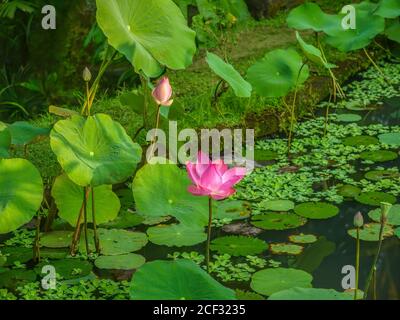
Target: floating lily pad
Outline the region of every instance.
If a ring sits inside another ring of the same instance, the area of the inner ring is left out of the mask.
[[[358,135],[360,136],[354,136],[348,137],[343,140],[343,144],[347,146],[362,146],[375,145],[379,143],[379,141],[376,137],[370,136]]]
[[[286,243],[273,243],[275,244],[270,244],[269,249],[270,250],[272,254],[276,254],[281,255],[281,254],[294,255],[298,255],[302,253],[304,248],[302,246],[294,244]]]
[[[267,300],[352,300],[352,296],[343,292],[338,292],[333,289],[306,288],[302,288],[296,287],[277,292],[271,295]]]
[[[0,234],[13,231],[30,221],[36,213],[40,206],[43,198],[43,185],[41,175],[34,165],[24,159],[0,159]]]
[[[356,114],[339,114],[336,116],[336,120],[340,122],[357,122],[363,119],[362,118],[360,115]]]
[[[227,219],[234,220],[243,219],[249,217],[251,211],[251,207],[248,202],[237,200],[226,200],[222,201],[214,201],[214,208],[215,206],[213,217],[215,219]]]
[[[33,257],[33,252],[32,248],[5,246],[7,247],[2,247],[1,250],[2,254],[6,256],[7,260],[4,266],[10,266],[14,265],[15,262],[25,263],[32,259]]]
[[[337,215],[339,212],[339,208],[331,204],[322,202],[306,202],[308,203],[304,203],[297,205],[294,209],[295,213],[303,217],[309,218],[312,219],[327,219]]]
[[[400,225],[400,204],[394,204],[390,209],[387,216],[387,221],[386,223],[390,225]],[[373,220],[377,222],[380,222],[381,214],[381,210],[379,207],[378,209],[372,210],[368,213],[368,216]]]
[[[375,151],[365,151],[360,154],[360,159],[376,162],[384,162],[393,160],[397,158],[398,156],[396,152],[385,150],[377,150]]]
[[[159,224],[164,223],[170,220],[172,218],[169,216],[155,217],[147,216],[142,216],[143,220],[144,219],[142,223],[145,225],[157,225]]]
[[[150,241],[158,245],[175,246],[179,247],[186,246],[191,246],[203,242],[208,238],[203,228],[182,224],[172,224],[170,225],[161,225],[150,227],[147,231],[148,236]]]
[[[51,130],[48,128],[42,128],[34,126],[28,122],[22,121],[18,121],[8,126],[11,133],[12,141],[11,143],[14,145],[24,145],[28,144],[32,142],[36,139],[41,136],[47,136]]]
[[[212,278],[211,276],[195,263],[189,260],[182,259],[173,261],[153,261],[145,264],[137,270],[132,279],[130,293],[132,300],[152,300],[156,299],[169,300],[236,300],[234,291],[225,287]]]
[[[400,173],[396,171],[386,170],[372,170],[374,171],[370,171],[365,174],[365,178],[372,181],[379,181],[385,179],[389,179],[396,178],[400,177]]]
[[[76,226],[79,215],[83,202],[83,187],[77,185],[68,178],[67,175],[64,174],[56,178],[52,190],[52,195],[54,198],[58,208],[60,217],[66,221],[72,226]],[[96,221],[97,224],[105,223],[116,218],[120,209],[120,202],[118,197],[112,190],[112,185],[103,185],[94,188],[94,193]],[[87,200],[87,216],[88,222],[92,222],[92,194],[90,191]],[[81,222],[83,224],[83,218]]]
[[[253,216],[251,223],[255,226],[267,230],[283,230],[295,228],[304,225],[308,220],[293,213],[278,213],[270,212],[265,214]]]
[[[378,137],[381,143],[382,143],[398,147],[400,146],[400,133],[398,132],[394,132],[396,133],[387,133],[379,135]]]
[[[279,159],[279,154],[276,152],[269,150],[254,149],[254,160],[257,161],[267,161],[276,160],[278,157]]]
[[[269,296],[276,292],[296,287],[307,288],[312,287],[311,283],[313,279],[312,275],[304,271],[295,269],[287,268],[270,268],[261,270],[253,274],[250,285],[252,289],[258,293]]]
[[[255,255],[259,254],[267,249],[267,244],[262,240],[256,238],[240,236],[225,236],[213,240],[210,247],[211,250],[216,251],[221,254],[228,254],[232,256],[240,256]]]
[[[63,259],[68,258],[66,257],[70,255],[70,250],[65,248],[54,248],[42,247],[40,250],[40,254],[41,258],[45,258],[55,260]]]
[[[11,143],[11,133],[7,125],[0,121],[0,158],[5,158],[9,157],[9,150]]]
[[[289,236],[289,241],[294,242],[292,243],[307,244],[313,243],[317,241],[317,237],[315,235],[311,234],[306,234],[300,233],[302,234],[293,235]]]
[[[249,291],[245,291],[237,289],[235,290],[236,294],[236,298],[239,300],[265,300],[265,298],[261,295],[258,294],[254,292]]]
[[[41,235],[40,242],[41,245],[45,247],[52,248],[64,248],[69,247],[72,241],[72,238],[73,232],[69,231],[53,231]]]
[[[7,271],[0,273],[0,288],[4,288],[13,289],[17,288],[18,286],[22,286],[28,283],[33,282],[35,281],[37,276],[35,272],[31,270],[19,269],[16,269]]]
[[[353,198],[359,194],[361,193],[361,189],[355,186],[351,185],[344,185],[340,187],[338,191],[338,194],[346,198]]]
[[[378,223],[370,223],[368,224],[364,224],[362,228],[360,230],[360,240],[367,241],[379,241],[379,234],[381,225]],[[394,232],[392,227],[388,225],[385,225],[383,232],[383,238],[385,238],[393,236]],[[356,238],[356,229],[351,229],[347,231],[349,232],[348,233],[351,237]]]
[[[381,192],[364,192],[359,194],[359,195],[355,197],[355,200],[363,204],[374,206],[379,206],[381,202],[385,202],[393,204],[396,203],[396,197],[390,194]]]
[[[60,275],[64,280],[79,278],[86,276],[92,271],[93,267],[91,263],[85,260],[75,259],[65,259],[63,260],[57,260],[49,262],[42,262],[34,268],[35,272],[39,275],[43,275],[42,270],[43,266],[48,265],[52,265],[55,269],[56,273]]]
[[[59,163],[70,179],[76,184],[83,186],[91,186],[110,185],[122,182],[134,173],[136,166],[141,161],[141,148],[137,143],[133,143],[131,139],[120,124],[112,120],[110,116],[103,114],[97,114],[86,118],[79,116],[73,116],[69,119],[58,121],[54,126],[50,135],[50,144],[53,151],[56,155]]]
[[[145,263],[145,259],[142,255],[131,253],[122,255],[114,256],[101,256],[96,259],[95,262],[96,267],[100,269],[111,269],[126,270],[130,270],[137,269]]]
[[[288,211],[294,209],[295,204],[294,203],[293,201],[287,200],[265,200],[261,202],[260,205],[262,207],[266,210],[277,211]]]
[[[101,224],[101,227],[109,229],[112,228],[120,229],[131,228],[141,224],[145,221],[145,218],[135,213],[127,211],[120,211],[119,215],[113,220],[107,223]]]

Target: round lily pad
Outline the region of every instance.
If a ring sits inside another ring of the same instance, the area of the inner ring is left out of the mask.
[[[214,201],[213,219],[227,219],[234,220],[243,219],[249,217],[251,211],[251,207],[248,202],[237,200],[225,200],[223,201]]]
[[[385,150],[377,150],[375,151],[365,151],[360,154],[360,159],[376,162],[384,162],[393,160],[397,158],[398,156],[396,152]]]
[[[35,272],[39,275],[43,275],[42,270],[43,266],[48,265],[52,265],[55,269],[56,273],[60,275],[64,280],[79,278],[86,276],[92,271],[93,267],[91,263],[85,260],[75,259],[62,259],[64,260],[59,260],[48,262],[42,262],[34,268]]]
[[[304,203],[297,205],[294,209],[295,213],[303,217],[309,218],[312,219],[327,219],[337,215],[339,212],[339,208],[331,204],[322,202],[306,202],[308,203]]]
[[[56,248],[42,247],[40,250],[40,254],[41,258],[45,258],[55,260],[63,259],[68,258],[66,257],[70,255],[70,250],[66,248]]]
[[[188,226],[184,224],[172,224],[170,225],[159,225],[149,228],[147,232],[150,241],[158,245],[175,246],[179,247],[186,246],[191,246],[203,242],[208,238],[203,228],[198,227]]]
[[[119,215],[113,220],[109,222],[100,225],[103,228],[111,229],[109,228],[122,229],[131,228],[141,224],[143,223],[145,219],[141,216],[135,213],[128,211],[120,211]]]
[[[394,132],[396,133],[387,133],[379,135],[378,137],[381,143],[382,143],[398,147],[400,146],[400,133],[398,132]]]
[[[0,234],[13,231],[30,221],[36,213],[41,204],[43,196],[43,185],[41,175],[34,165],[24,159],[0,159]]]
[[[348,137],[343,140],[343,144],[347,146],[362,146],[375,145],[379,143],[379,141],[376,137],[370,136],[361,135],[357,136],[352,136]]]
[[[363,119],[362,118],[360,115],[356,114],[339,114],[336,116],[336,120],[340,122],[357,122]]]
[[[367,241],[379,241],[379,234],[381,225],[378,223],[371,223],[367,224],[364,224],[359,233],[360,237],[360,240]],[[385,225],[383,232],[383,238],[392,237],[394,232],[392,227],[388,225]],[[356,233],[356,229],[351,229],[347,231],[349,232],[348,233],[351,237],[355,238],[357,237]]]
[[[385,202],[393,204],[396,203],[396,197],[390,194],[381,192],[364,192],[359,194],[359,195],[355,197],[355,200],[363,204],[374,206],[379,206],[381,202]]]
[[[168,300],[232,300],[236,299],[234,291],[221,285],[199,266],[190,260],[182,259],[172,261],[154,261],[146,263],[136,271],[132,278],[130,294],[133,300],[153,300],[157,299]]]
[[[40,240],[40,244],[45,247],[52,248],[64,248],[69,247],[72,241],[72,238],[73,232],[69,231],[53,231],[41,235]]]
[[[352,296],[346,293],[342,292],[337,292],[336,290],[332,289],[308,288],[300,288],[296,287],[277,292],[271,295],[267,300],[352,300],[353,298]]]
[[[221,254],[228,254],[232,256],[240,256],[255,255],[259,254],[267,249],[267,244],[262,240],[256,238],[241,236],[225,236],[213,240],[210,247],[211,250],[216,251]]]
[[[145,259],[142,255],[131,253],[122,255],[114,256],[102,256],[98,257],[95,261],[95,266],[100,269],[111,269],[126,270],[130,270],[137,269],[145,263]]]
[[[14,289],[25,284],[35,281],[37,276],[35,272],[31,270],[19,269],[16,269],[7,271],[0,273],[0,288],[3,288]]]
[[[257,161],[267,161],[276,160],[279,156],[280,155],[276,152],[269,150],[255,149],[254,152],[254,160]]]
[[[258,293],[269,296],[276,292],[295,287],[307,288],[312,287],[311,283],[313,279],[312,275],[304,271],[295,269],[287,268],[270,268],[261,270],[253,274],[250,285],[252,289]]]
[[[387,221],[386,223],[390,225],[396,225],[394,226],[400,225],[400,204],[394,204],[390,209],[387,216]],[[380,222],[381,214],[381,210],[379,207],[378,209],[372,210],[368,213],[368,216],[373,220],[377,222]]]
[[[293,235],[289,236],[289,241],[294,242],[292,243],[307,244],[313,243],[317,241],[317,237],[315,235],[311,234],[306,234],[300,233],[302,234]]]
[[[169,216],[155,217],[149,216],[142,216],[143,220],[144,219],[142,223],[145,225],[157,225],[163,223],[164,223],[170,220],[172,218]]]
[[[287,200],[265,200],[260,203],[260,206],[267,210],[276,211],[288,211],[294,209],[294,207],[295,205],[293,201]]]
[[[396,178],[400,177],[400,173],[396,171],[386,170],[373,170],[371,171],[370,171],[365,174],[365,178],[372,181],[379,181],[385,179],[389,179]]]
[[[340,187],[338,191],[338,194],[346,198],[353,198],[359,194],[361,193],[361,189],[355,186],[351,185],[344,185]]]
[[[14,265],[15,262],[25,263],[32,259],[33,257],[33,252],[32,248],[8,246],[4,247],[2,247],[1,250],[2,254],[6,256],[7,260],[4,266],[10,266]]]
[[[238,289],[235,290],[236,294],[236,298],[239,300],[264,300],[266,299],[262,296],[254,292],[249,291],[245,291]]]
[[[141,159],[141,147],[132,141],[120,124],[112,120],[110,116],[103,114],[98,114],[85,118],[77,115],[73,116],[69,119],[58,121],[54,126],[50,135],[50,144],[53,151],[56,155],[59,163],[70,179],[76,184],[83,186],[91,186],[110,185],[122,182],[132,175],[137,165]]]
[[[304,248],[302,246],[294,244],[286,243],[273,243],[275,244],[270,244],[269,249],[270,250],[272,254],[276,254],[281,255],[281,254],[294,255],[298,255],[302,253]]]
[[[253,216],[251,223],[255,226],[262,229],[269,230],[283,230],[295,228],[304,225],[308,220],[293,213],[280,213],[270,212],[265,214]]]

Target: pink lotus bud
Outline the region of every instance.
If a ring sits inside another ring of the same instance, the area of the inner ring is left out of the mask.
[[[196,163],[187,162],[187,171],[189,176],[193,183],[193,185],[189,186],[188,191],[194,195],[199,196],[209,196],[216,200],[221,200],[230,196],[236,192],[233,186],[243,179],[246,174],[246,168],[242,167],[236,167],[229,169],[223,160],[211,161],[207,155],[200,151]]]
[[[355,216],[354,217],[354,226],[358,228],[361,228],[363,226],[364,222],[363,215],[362,216],[361,212],[357,212]]]
[[[169,81],[168,77],[164,76],[159,82],[152,92],[153,97],[157,104],[163,106],[171,106],[173,102],[173,99],[171,99],[172,93],[172,88],[169,82]]]

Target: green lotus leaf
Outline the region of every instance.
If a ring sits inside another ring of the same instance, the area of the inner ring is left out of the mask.
[[[57,260],[50,263],[55,269],[57,274],[59,274],[64,280],[68,280],[72,279],[79,278],[89,275],[93,268],[93,265],[89,261],[77,259],[64,259],[62,260]],[[34,269],[37,274],[42,276],[42,270],[43,266],[48,265],[48,262],[43,262],[39,264]]]
[[[313,287],[311,283],[313,279],[312,275],[304,271],[290,268],[270,268],[258,271],[253,274],[250,285],[252,289],[258,293],[269,296],[276,292],[296,287],[307,288]]]
[[[118,229],[122,229],[131,228],[139,225],[143,223],[145,219],[141,216],[135,213],[134,213],[127,211],[121,211],[117,217],[113,220],[109,222],[101,224],[100,227],[108,229],[114,228]]]
[[[142,255],[131,253],[115,256],[102,256],[98,257],[95,261],[95,266],[100,269],[109,269],[126,270],[130,270],[137,269],[145,263],[145,259]]]
[[[365,174],[365,178],[372,181],[379,181],[385,179],[391,179],[398,178],[400,177],[400,173],[396,171],[386,170],[373,170],[371,171],[370,171]]]
[[[235,290],[236,294],[236,298],[239,300],[264,300],[266,299],[262,296],[254,292],[249,291],[245,291],[238,289]]]
[[[41,258],[43,258],[55,260],[59,260],[67,258],[70,254],[70,250],[66,248],[53,248],[44,247],[40,248],[40,254]]]
[[[190,65],[196,51],[195,32],[188,28],[186,21],[180,10],[172,0],[148,0],[144,2],[140,0],[96,0],[97,10],[97,22],[112,46],[126,57],[134,67],[138,74],[141,70],[149,77],[157,77],[163,72],[163,66],[173,69],[183,69]]]
[[[36,213],[41,204],[43,196],[43,185],[41,176],[35,166],[25,159],[0,159],[0,234],[13,231],[30,221]]]
[[[132,278],[130,295],[133,300],[152,300],[156,299],[169,300],[236,300],[234,291],[225,287],[212,278],[210,275],[195,263],[189,260],[182,259],[173,261],[154,261],[146,263],[136,271]]]
[[[135,113],[142,115],[145,104],[145,99],[143,95],[137,92],[126,92],[122,94],[121,93],[120,99],[119,97],[122,106],[127,106],[132,109]]]
[[[269,150],[254,149],[254,160],[257,161],[267,161],[276,160],[279,156],[279,154],[273,151]]]
[[[211,69],[215,73],[224,80],[231,86],[235,93],[236,97],[251,97],[252,86],[248,82],[244,80],[240,74],[232,65],[225,62],[219,57],[213,53],[207,52],[206,61]]]
[[[261,60],[260,60],[248,69],[247,76],[247,80],[252,84],[253,88],[259,95],[272,98],[273,97],[281,97],[287,94],[298,85],[303,84],[309,76],[309,69],[307,65],[304,65],[301,57],[294,49],[277,49],[267,53]]]
[[[207,197],[197,197],[188,192],[188,187],[191,183],[187,175],[186,171],[180,169],[174,164],[147,164],[137,172],[132,184],[133,195],[136,203],[136,208],[139,214],[145,217],[157,217],[172,216],[179,220],[182,224],[202,227],[207,225],[208,221],[208,201]]]
[[[400,227],[395,230],[395,234],[399,239],[400,237]]]
[[[274,244],[270,244],[269,249],[270,250],[272,254],[276,254],[280,255],[284,254],[291,255],[298,255],[302,253],[304,248],[303,246],[295,244],[285,243],[272,243]]]
[[[125,230],[115,229],[108,229],[98,228],[98,233],[100,245],[100,250],[102,255],[115,256],[129,253],[140,250],[142,248],[147,244],[148,240],[146,234],[141,232],[134,232]],[[94,238],[93,230],[89,229],[88,234],[89,249],[92,253],[95,251]],[[84,232],[82,232],[79,244],[79,251],[84,253],[86,252],[84,236]]]
[[[398,156],[396,152],[385,150],[376,150],[374,151],[365,151],[360,154],[360,159],[376,162],[384,162],[393,160],[397,159]]]
[[[294,209],[295,203],[289,200],[265,200],[260,203],[260,206],[266,210],[275,211],[288,211]]]
[[[256,238],[241,236],[224,236],[213,240],[210,247],[211,250],[216,251],[220,254],[228,254],[232,256],[240,256],[255,255],[259,254],[267,249],[267,244],[262,240]]]
[[[364,224],[359,233],[360,239],[360,240],[367,241],[379,241],[380,223],[371,223],[367,224]],[[383,231],[383,238],[392,237],[394,232],[392,227],[388,225],[385,225]],[[347,231],[349,232],[348,233],[351,237],[356,238],[356,229],[351,229]]]
[[[393,133],[387,133],[379,135],[378,137],[381,143],[382,143],[398,147],[400,146],[400,132],[395,132]]]
[[[8,126],[2,122],[0,120],[0,158],[5,158],[9,157],[9,150],[11,143],[11,133]]]
[[[13,266],[16,262],[25,263],[32,259],[33,257],[33,252],[32,248],[20,247],[9,246],[1,248],[1,250],[2,254],[6,256],[7,260],[4,266]]]
[[[360,4],[354,4],[356,17],[356,29],[344,29],[340,21],[344,18],[345,14],[339,14],[340,19],[337,20],[333,27],[328,28],[324,28],[324,32],[329,36],[325,39],[328,44],[344,52],[352,51],[364,48],[369,45],[372,40],[379,34],[383,32],[385,28],[385,19],[371,13],[375,9],[376,5],[372,3],[364,2]]]
[[[255,226],[262,229],[267,230],[283,230],[295,228],[304,225],[308,220],[293,213],[280,213],[270,212],[265,214],[253,216],[251,223]]]
[[[48,128],[42,128],[34,126],[28,122],[22,121],[18,121],[8,126],[11,133],[12,141],[10,142],[14,145],[26,145],[33,142],[36,139],[42,136],[47,136],[51,130]]]
[[[386,223],[390,225],[396,225],[394,226],[400,225],[400,204],[395,204],[389,210]],[[368,214],[369,217],[373,220],[377,222],[380,222],[381,214],[381,209],[379,208],[377,209],[371,210]]]
[[[167,222],[168,221],[172,218],[169,216],[155,217],[157,216],[141,216],[144,220],[141,222],[145,225],[148,225],[153,226],[151,225],[156,225]]]
[[[352,296],[343,292],[337,292],[336,290],[332,289],[308,288],[300,288],[296,287],[277,292],[271,295],[267,300],[352,300],[353,298]]]
[[[376,10],[374,14],[382,17],[392,19],[396,18],[400,16],[400,2],[397,0],[380,0],[380,1]]]
[[[302,234],[293,235],[289,236],[289,241],[300,244],[308,244],[316,242],[318,240],[316,236],[312,234],[306,234],[300,233]]]
[[[357,114],[353,114],[349,113],[350,114],[339,114],[336,116],[336,120],[340,122],[357,122],[361,120],[362,120],[362,118],[361,116]]]
[[[351,185],[342,185],[338,190],[338,194],[346,198],[353,198],[359,194],[361,193],[361,189],[355,186]]]
[[[249,217],[251,211],[251,207],[247,202],[238,200],[227,200],[223,201],[214,201],[213,206],[213,219],[227,219],[234,220],[243,219]]]
[[[339,214],[339,208],[331,204],[322,202],[307,202],[297,205],[294,209],[295,213],[303,217],[313,219],[326,219],[330,218]]]
[[[299,30],[303,30],[310,29],[317,32],[323,31],[328,26],[336,22],[337,18],[335,16],[324,13],[318,5],[314,3],[305,3],[293,9],[289,14],[287,18],[288,27]]]
[[[65,231],[59,230],[61,231],[52,231],[41,235],[40,240],[40,244],[45,247],[52,248],[64,248],[69,247],[72,241],[72,238],[73,232],[69,231]]]
[[[395,41],[398,43],[400,43],[400,22],[396,21],[394,24],[393,22],[390,26],[389,25],[385,31],[385,34],[390,40]]]
[[[207,236],[203,228],[193,226],[189,226],[182,224],[161,225],[150,227],[147,231],[148,236],[150,241],[155,244],[160,245],[165,245],[170,247],[174,246],[178,247],[195,245],[203,242],[207,240]]]
[[[379,206],[381,202],[385,202],[393,204],[396,203],[396,197],[390,194],[382,192],[364,192],[359,194],[359,195],[355,197],[355,200],[363,204],[374,206]]]
[[[68,176],[64,174],[58,177],[57,177],[53,185],[52,194],[59,210],[59,216],[66,221],[72,226],[76,226],[80,211],[83,205],[83,187],[78,186],[67,177]],[[105,223],[116,218],[120,209],[120,202],[118,197],[112,190],[112,186],[108,185],[94,187],[94,192],[96,223],[99,224]],[[87,221],[92,223],[92,193],[90,191],[87,199]]]
[[[53,151],[56,155],[59,163],[72,181],[81,186],[89,186],[110,185],[122,182],[132,175],[137,165],[141,159],[141,149],[139,145],[133,142],[119,123],[113,121],[110,116],[103,114],[97,114],[86,118],[79,116],[74,116],[69,119],[58,121],[54,126],[50,135],[50,144]]]
[[[360,136],[352,136],[348,137],[343,140],[343,144],[347,146],[363,146],[374,145],[379,143],[379,141],[377,138],[370,136],[358,135]]]
[[[0,273],[0,288],[3,288],[14,289],[20,286],[22,286],[28,283],[34,282],[36,280],[37,276],[35,272],[31,270],[19,269],[15,269],[13,270],[6,271]]]

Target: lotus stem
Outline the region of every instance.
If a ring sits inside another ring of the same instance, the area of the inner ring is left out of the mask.
[[[377,272],[376,268],[374,268],[373,273],[373,299],[376,300],[377,300],[377,287],[376,289],[377,283],[377,279],[376,272]]]
[[[153,155],[154,150],[155,146],[156,135],[159,128],[160,115],[161,105],[158,105],[157,110],[156,122],[156,126],[154,134],[151,141],[152,144],[151,147],[150,157],[154,156]]]
[[[75,254],[76,248],[80,238],[80,227],[83,219],[84,213],[84,204],[82,203],[78,217],[71,245],[70,253],[73,257]],[[87,190],[86,195],[86,199],[88,198],[89,194],[89,190]]]
[[[387,78],[381,69],[377,64],[372,58],[369,54],[367,50],[364,47],[363,50],[365,54],[370,61],[377,70],[381,75],[384,81],[385,81],[389,84],[391,85],[390,81]]]
[[[91,187],[92,205],[92,220],[93,226],[94,238],[96,253],[100,254],[100,244],[97,230],[97,226],[95,212],[95,196],[94,189],[95,188]]]
[[[84,231],[85,241],[86,253],[88,254],[90,253],[89,248],[88,237],[87,220],[87,199],[86,197],[87,189],[85,186],[83,189],[83,198],[84,216]]]
[[[206,262],[207,272],[209,273],[210,252],[210,242],[211,238],[212,222],[212,199],[210,195],[209,197],[209,215],[208,224],[207,235],[206,254]]]
[[[360,229],[358,226],[356,229],[357,238],[356,236],[356,274],[355,287],[354,300],[357,300],[358,291],[359,283],[359,278],[360,260]]]
[[[143,115],[143,125],[146,129],[147,127],[147,119],[148,101],[148,86],[147,79],[142,75],[140,75],[141,84],[142,84],[144,100]]]
[[[35,239],[33,251],[34,262],[37,263],[39,263],[41,259],[40,250],[40,231],[41,219],[41,215],[39,212],[37,218],[36,222],[36,226]]]

